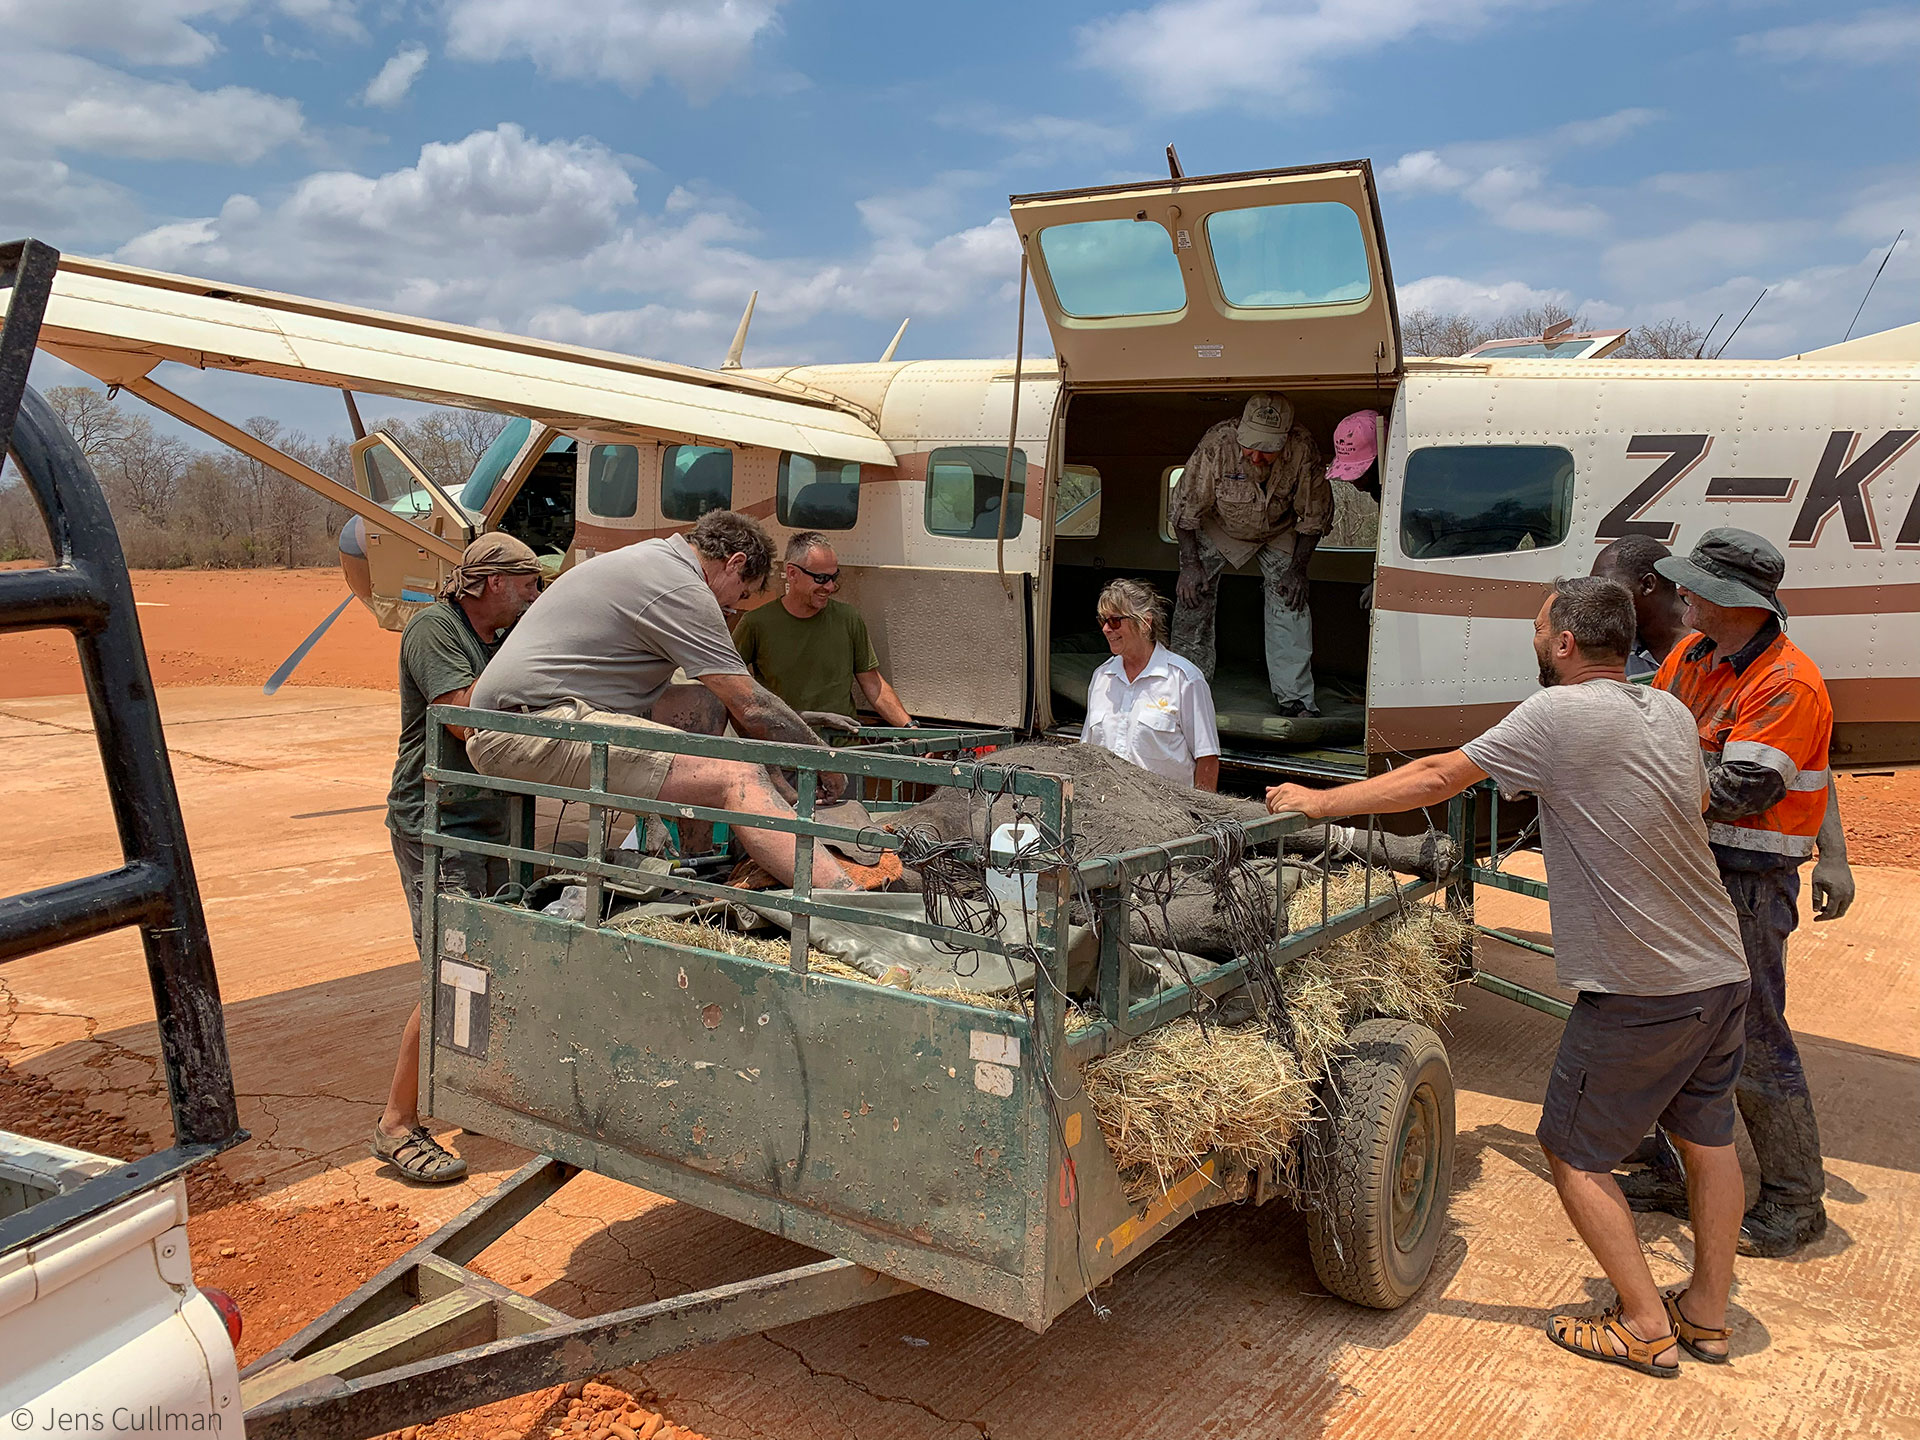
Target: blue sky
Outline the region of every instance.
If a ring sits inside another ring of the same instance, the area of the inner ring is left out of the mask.
[[[1114,7],[1091,4],[860,4],[847,0],[0,0],[0,26],[15,42],[0,61],[0,234],[32,233],[74,252],[702,364],[718,363],[749,289],[762,291],[747,363],[871,358],[910,314],[902,357],[1011,353],[1017,262],[1006,195],[1159,174],[1170,139],[1192,175],[1369,156],[1376,164],[1401,308],[1466,309],[1482,316],[1553,298],[1605,322],[1738,316],[1764,285],[1773,289],[1728,354],[1777,355],[1838,340],[1897,229],[1908,229],[1857,330],[1920,320],[1920,7],[1687,0],[1652,5],[1544,0],[1170,0]],[[184,389],[318,428],[336,428],[332,401],[277,399],[257,382],[201,377]]]

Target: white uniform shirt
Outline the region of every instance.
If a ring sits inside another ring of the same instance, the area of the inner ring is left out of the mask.
[[[1214,708],[1209,685],[1197,667],[1184,658],[1157,644],[1137,679],[1128,681],[1120,655],[1114,655],[1094,672],[1089,688],[1088,713],[1081,738],[1084,743],[1094,744],[1177,783],[1192,786],[1196,759],[1220,754]]]

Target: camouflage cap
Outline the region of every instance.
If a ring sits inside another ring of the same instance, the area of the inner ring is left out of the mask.
[[[1656,561],[1654,568],[1661,575],[1711,603],[1728,608],[1766,608],[1785,619],[1787,613],[1776,592],[1784,575],[1785,563],[1781,552],[1761,535],[1728,526],[1707,530],[1687,557],[1671,556]]]
[[[1237,440],[1243,448],[1272,453],[1282,450],[1293,422],[1293,407],[1283,394],[1279,396],[1263,392],[1252,395],[1247,401],[1238,427]]]

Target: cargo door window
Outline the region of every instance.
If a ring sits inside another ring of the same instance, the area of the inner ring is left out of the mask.
[[[999,533],[999,511],[1006,456],[1003,446],[971,446],[938,448],[929,455],[924,521],[930,535],[993,540]],[[1008,491],[1005,535],[1010,538],[1020,534],[1024,513],[1026,458],[1023,449],[1013,450],[1012,479]]]
[[[1186,306],[1186,289],[1167,231],[1158,224],[1130,219],[1111,219],[1048,227],[1040,232],[1040,246],[1062,310],[1078,319],[1160,315],[1178,312]]]
[[[733,493],[733,451],[727,448],[690,445],[673,445],[663,450],[661,474],[661,512],[667,519],[692,522],[713,509],[731,509]]]
[[[1165,467],[1161,479],[1159,513],[1159,536],[1167,544],[1177,543],[1171,521],[1171,507],[1173,495],[1184,472],[1184,464]]]
[[[1576,468],[1570,452],[1558,446],[1521,445],[1424,446],[1408,455],[1402,492],[1400,535],[1401,551],[1411,559],[1433,559],[1527,551],[1560,544],[1567,538]]]
[[[782,526],[795,529],[852,530],[858,520],[860,468],[856,462],[833,460],[783,453],[779,463],[776,499],[776,521]]]
[[[1324,202],[1253,207],[1217,212],[1206,217],[1205,232],[1223,297],[1232,306],[1258,309],[1313,307],[1367,299],[1372,284],[1366,247],[1358,216],[1347,205]]]

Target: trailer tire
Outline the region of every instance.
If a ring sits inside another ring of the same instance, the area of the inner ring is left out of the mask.
[[[1449,1061],[1439,1037],[1427,1027],[1405,1021],[1374,1019],[1354,1027],[1325,1095],[1328,1113],[1321,1123],[1323,1193],[1307,1214],[1311,1257],[1322,1284],[1339,1297],[1370,1308],[1393,1309],[1405,1303],[1427,1279],[1440,1240],[1450,1187],[1454,1146],[1455,1102]]]

